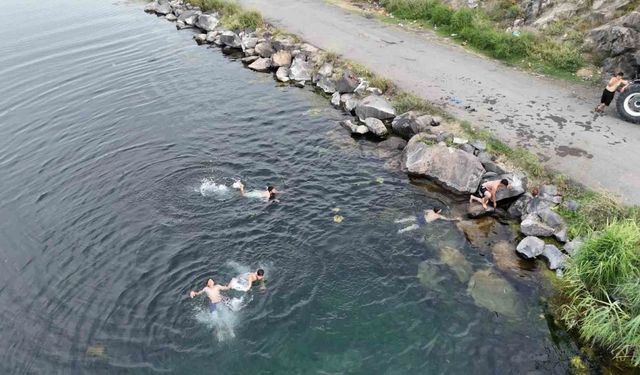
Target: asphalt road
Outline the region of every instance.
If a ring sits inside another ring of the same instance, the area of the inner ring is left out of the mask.
[[[395,82],[401,89],[409,91],[439,105],[455,116],[487,129],[511,146],[522,146],[539,155],[546,165],[595,190],[605,190],[621,194],[628,203],[640,204],[640,141],[640,126],[627,123],[618,118],[614,108],[609,109],[606,116],[594,116],[593,109],[599,100],[599,90],[537,76],[508,67],[500,63],[468,52],[429,31],[415,32],[397,26],[384,24],[319,0],[241,0],[242,5],[257,9],[273,24],[300,36],[313,45],[336,52]]]

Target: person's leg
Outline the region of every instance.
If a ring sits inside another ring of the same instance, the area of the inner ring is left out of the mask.
[[[414,222],[416,221],[416,218],[414,217],[406,217],[408,218],[399,219],[395,220],[395,223],[399,223]]]
[[[414,224],[410,226],[397,231],[399,234],[413,230],[420,228],[419,227],[419,225],[415,224]]]
[[[483,207],[483,208],[487,209],[487,205],[489,201],[491,198],[491,193],[488,191],[486,191],[481,202]]]
[[[481,203],[483,203],[483,199],[480,198],[475,196],[476,195],[471,195],[470,198],[469,203],[471,203],[475,201]]]

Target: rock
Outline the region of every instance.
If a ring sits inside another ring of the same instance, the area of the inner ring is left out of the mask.
[[[334,82],[328,77],[324,76],[321,76],[319,80],[318,80],[316,84],[318,88],[320,88],[324,93],[329,94],[333,94],[333,93],[337,92]]]
[[[306,43],[302,43],[300,46],[300,50],[305,53],[310,54],[317,54],[319,51],[320,50],[316,47],[310,44]]]
[[[368,133],[369,129],[364,125],[359,125],[353,124],[352,120],[342,120],[344,121],[340,121],[340,125],[344,128],[351,132],[351,134],[355,134],[362,135]]]
[[[193,38],[199,46],[200,45],[204,44],[206,41],[206,34],[195,34],[193,37]]]
[[[295,86],[300,88],[304,88],[306,84],[306,81],[304,80],[299,80],[301,81],[296,81],[294,84]]]
[[[408,140],[416,134],[423,132],[430,132],[430,124],[432,120],[432,116],[420,116],[416,111],[409,111],[394,118],[392,122],[392,128],[395,133]]]
[[[536,213],[539,216],[543,223],[555,230],[559,230],[566,227],[565,221],[560,215],[553,211],[549,207],[544,209],[540,210]]]
[[[550,270],[554,270],[564,268],[567,256],[561,252],[556,246],[549,244],[545,245],[541,256],[547,259],[548,265]]]
[[[367,118],[371,117],[376,118],[382,120],[392,119],[395,115],[395,111],[389,102],[382,97],[378,96],[368,96],[360,101],[356,107],[356,114],[360,119],[362,121]]]
[[[491,206],[489,206],[485,209],[481,204],[470,204],[467,210],[467,216],[472,219],[476,219],[481,217],[490,216],[494,213],[495,213],[495,209]]]
[[[511,217],[516,218],[520,218],[524,214],[526,214],[527,207],[529,203],[533,198],[533,197],[530,193],[526,193],[520,197],[509,207],[508,212]]]
[[[405,140],[399,137],[391,137],[388,139],[378,143],[377,145],[382,148],[390,150],[402,150],[406,147],[407,143]]]
[[[281,82],[287,82],[290,80],[289,75],[290,74],[289,69],[288,67],[280,67],[276,72],[276,79]]]
[[[360,134],[362,135],[368,133],[369,131],[368,127],[364,125],[358,125],[358,127],[356,129],[355,134]]]
[[[242,51],[240,49],[231,47],[229,46],[223,46],[221,49],[222,53],[225,55],[230,55],[235,58],[241,58],[243,55]]]
[[[578,4],[571,2],[560,2],[555,4],[542,14],[533,24],[536,28],[543,28],[559,19],[568,19],[575,15],[579,8]]]
[[[336,83],[336,88],[338,92],[343,93],[353,93],[358,86],[360,82],[358,78],[351,71],[347,70],[343,72],[343,73],[340,79]]]
[[[509,271],[518,270],[522,268],[521,261],[519,257],[517,256],[514,245],[509,241],[499,241],[492,246],[491,249],[492,254],[494,263],[497,268],[503,271]]]
[[[218,34],[218,32],[216,31],[211,31],[206,34],[206,36],[205,41],[208,43],[213,43],[215,40]]]
[[[556,231],[551,227],[542,222],[538,215],[534,214],[528,214],[523,217],[520,228],[520,232],[528,236],[536,236],[547,237],[553,235]]]
[[[336,92],[332,95],[331,100],[331,104],[336,107],[338,107],[340,106],[341,96],[339,92]]]
[[[471,146],[472,146],[480,152],[485,151],[487,147],[485,142],[477,140],[472,142],[471,141]]]
[[[154,13],[160,15],[167,15],[171,13],[172,9],[170,5],[167,1],[157,1],[150,3],[145,6],[144,11],[150,13]]]
[[[285,50],[282,50],[277,52],[271,56],[273,66],[276,67],[281,67],[283,66],[288,67],[291,65],[292,57],[290,52]]]
[[[463,138],[455,137],[453,139],[453,144],[460,145],[467,144],[468,142],[468,140]]]
[[[365,90],[369,93],[375,95],[382,95],[383,93],[381,89],[373,87],[369,87]]]
[[[485,160],[480,160],[487,171],[493,172],[499,175],[505,174],[506,172],[505,170],[492,160],[488,160],[484,159]]]
[[[259,58],[248,66],[249,69],[260,72],[269,72],[272,66],[270,58]]]
[[[272,46],[275,51],[281,51],[285,50],[290,51],[294,48],[295,44],[296,44],[294,39],[290,37],[286,36],[282,37],[277,37],[272,40]]]
[[[187,25],[183,22],[179,20],[176,23],[176,28],[177,30],[181,30],[189,28],[192,28],[192,26]]]
[[[464,220],[456,223],[456,225],[463,233],[468,242],[475,248],[483,248],[488,246],[489,239],[495,231],[497,223],[497,221],[490,217],[485,217],[472,220]]]
[[[570,241],[565,243],[564,248],[564,249],[570,256],[574,256],[577,253],[584,242],[582,238],[574,238],[574,239]]]
[[[226,46],[233,48],[241,48],[241,41],[238,35],[232,31],[224,31],[218,36],[220,36],[220,40],[223,45]]]
[[[593,69],[586,67],[580,69],[576,72],[576,76],[581,79],[586,81],[591,80],[593,79],[596,74]]]
[[[587,35],[587,45],[590,46],[595,53],[602,57],[617,56],[636,50],[640,39],[637,31],[633,29],[619,25],[615,24],[606,24],[590,31]]]
[[[527,189],[527,179],[526,175],[522,174],[505,174],[498,176],[495,180],[507,179],[509,182],[508,188],[502,188],[497,191],[496,196],[497,201],[500,201],[512,198],[517,197],[525,193]]]
[[[215,30],[219,23],[219,19],[215,15],[209,14],[199,14],[195,22],[195,26],[205,31],[209,32]]]
[[[419,134],[411,138],[403,153],[403,168],[407,170],[409,174],[425,177],[437,182],[446,188],[460,194],[473,193],[477,190],[481,178],[485,171],[481,164],[476,157],[460,150],[438,145],[431,146],[419,141],[413,140],[421,134]]]
[[[358,98],[353,94],[343,94],[341,95],[340,96],[340,105],[348,112],[352,112],[356,107],[359,102]]]
[[[365,80],[363,79],[359,79],[359,83],[357,87],[355,88],[354,93],[360,96],[366,96],[368,87],[369,87],[369,83]]]
[[[469,144],[463,144],[458,148],[460,149],[463,151],[464,151],[473,155],[475,153],[476,149],[472,146]]]
[[[364,122],[366,127],[368,128],[370,132],[379,137],[385,137],[388,133],[388,131],[386,127],[382,121],[378,119],[374,118],[366,118]]]
[[[526,259],[532,259],[542,254],[545,244],[543,240],[534,236],[528,236],[523,239],[516,247],[516,252],[522,256]]]
[[[554,185],[542,185],[539,189],[539,195],[542,196],[554,196],[558,195],[558,188]]]
[[[324,63],[320,68],[317,73],[313,78],[314,83],[318,81],[321,77],[331,77],[331,76],[333,72],[333,64],[328,62],[329,63]]]
[[[201,12],[193,10],[189,10],[182,12],[178,18],[178,22],[182,22],[186,25],[193,26],[198,18]]]
[[[440,261],[449,267],[451,270],[457,277],[460,282],[464,283],[468,282],[473,271],[471,264],[466,259],[462,253],[459,250],[452,247],[446,246],[440,250]]]
[[[476,305],[497,313],[510,317],[516,317],[519,312],[517,294],[514,288],[504,279],[491,270],[488,269],[475,272],[469,282],[467,291],[473,299]]]
[[[568,238],[567,228],[565,227],[558,230],[554,233],[554,237],[560,242],[564,243],[567,242]]]
[[[241,62],[248,65],[249,64],[251,64],[260,58],[257,56],[248,56],[241,59]]]
[[[177,16],[171,13],[165,16],[165,19],[171,22],[173,22],[177,20]]]
[[[312,67],[310,63],[307,59],[305,55],[299,54],[293,60],[292,64],[290,68],[290,73],[289,78],[296,81],[307,81],[311,80]]]
[[[437,292],[446,292],[445,284],[446,286],[449,282],[449,278],[447,274],[443,272],[442,267],[431,258],[420,263],[418,267],[417,277],[419,280],[421,285],[430,290]]]
[[[257,44],[256,45],[254,49],[255,49],[256,53],[260,56],[265,58],[270,57],[274,54],[275,51],[272,47],[271,43],[267,42],[261,42]]]
[[[573,200],[567,200],[569,201],[565,201],[563,205],[565,209],[569,210],[567,211],[575,212],[580,208],[580,204],[577,201]]]
[[[251,54],[256,53],[257,55],[257,52],[255,52],[255,46],[256,48],[258,42],[258,38],[254,37],[246,36],[242,36],[241,39],[241,47],[243,51],[253,50],[254,52]]]
[[[541,210],[554,206],[554,203],[543,199],[542,199],[539,194],[538,196],[534,197],[528,202],[527,207],[525,213],[531,213],[536,214]]]

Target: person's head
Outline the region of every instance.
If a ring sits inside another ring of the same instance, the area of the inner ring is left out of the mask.
[[[500,183],[506,187],[510,186],[509,185],[509,181],[506,179],[502,179]]]
[[[442,212],[442,207],[436,206],[434,206],[432,210],[433,210],[434,213],[439,214]]]
[[[214,280],[212,279],[208,279],[207,284],[208,287],[213,287],[215,284]]]
[[[624,77],[624,73],[623,72],[619,72],[615,75],[620,78]]]
[[[267,186],[267,191],[269,194],[269,199],[271,199],[275,198],[275,190],[274,186]]]
[[[262,269],[258,269],[256,272],[257,278],[258,280],[262,280],[264,276],[264,270]]]

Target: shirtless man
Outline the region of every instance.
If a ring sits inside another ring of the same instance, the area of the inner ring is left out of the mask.
[[[441,214],[443,209],[439,207],[435,207],[424,211],[424,214],[420,214],[415,216],[397,220],[394,222],[398,223],[415,222],[411,225],[398,231],[398,233],[402,233],[416,229],[429,223],[433,222],[437,220],[454,221],[458,221],[461,219],[455,218],[448,218]]]
[[[224,298],[221,296],[220,291],[228,290],[231,288],[228,286],[216,285],[213,279],[209,279],[207,282],[207,286],[198,292],[190,291],[190,297],[193,298],[202,294],[206,293],[210,301],[209,307],[211,312],[215,312],[217,308],[220,303],[224,303]]]
[[[476,201],[481,203],[486,210],[487,204],[490,199],[493,203],[493,207],[496,208],[497,204],[496,197],[498,189],[503,188],[509,188],[509,182],[506,178],[501,180],[488,181],[482,184],[479,188],[478,193],[479,197],[471,195],[469,203]]]
[[[275,198],[277,193],[281,193],[272,186],[267,186],[266,190],[264,191],[257,192],[256,196],[270,200],[276,199]],[[232,187],[239,189],[240,192],[242,196],[246,196],[245,188],[244,184],[240,181],[235,182]]]
[[[610,79],[606,87],[603,91],[600,104],[596,107],[595,111],[600,113],[604,112],[605,108],[610,105],[615,95],[615,92],[619,90],[622,92],[626,89],[629,84],[627,80],[623,80],[624,74],[620,72]]]
[[[265,289],[264,280],[264,269],[259,269],[255,272],[250,272],[241,276],[234,278],[229,282],[229,286],[235,289],[240,290],[247,291],[251,288],[253,283],[257,281],[261,281],[261,289]]]

